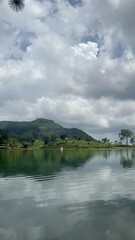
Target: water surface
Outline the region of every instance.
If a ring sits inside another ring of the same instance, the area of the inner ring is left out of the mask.
[[[84,150],[64,150],[65,151],[55,150],[15,151],[0,151],[0,240],[88,240],[131,240],[135,239],[135,154],[134,150],[127,151],[125,150],[118,151],[118,150],[109,151],[101,150],[96,151]]]

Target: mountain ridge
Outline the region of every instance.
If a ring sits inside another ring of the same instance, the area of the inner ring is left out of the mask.
[[[41,139],[45,141],[45,139],[49,139],[50,140],[53,138],[57,138],[66,139],[64,138],[83,140],[95,141],[95,139],[86,133],[82,130],[77,128],[65,128],[59,124],[56,123],[52,120],[41,118],[37,118],[37,119],[30,121],[0,121],[0,129],[8,129],[8,133],[10,137],[15,136],[21,141],[33,141],[36,139]]]

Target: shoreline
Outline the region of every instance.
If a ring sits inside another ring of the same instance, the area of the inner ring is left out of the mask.
[[[67,150],[84,150],[82,149],[89,150],[130,150],[135,149],[135,146],[121,146],[115,147],[117,146],[113,147],[114,146],[110,147],[111,146],[107,147],[96,147],[90,146],[92,147],[80,146],[81,147],[76,146],[78,147],[72,146],[73,147],[69,146],[69,147],[67,146],[63,147],[62,145],[63,149],[62,151],[61,150],[61,146],[44,146],[40,147],[29,147],[31,148],[27,147],[29,148],[10,147],[0,148],[0,151],[7,150],[5,151],[16,150],[25,150],[23,151],[32,150],[40,150],[38,149],[42,150],[40,149],[49,150],[60,150],[62,153],[64,150],[64,149]]]

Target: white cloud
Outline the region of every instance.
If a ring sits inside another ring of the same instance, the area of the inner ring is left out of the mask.
[[[135,33],[132,27],[134,24],[134,15],[133,13],[134,1],[130,0],[130,2],[118,0],[114,1],[106,0],[84,0],[82,4],[73,6],[62,0],[41,2],[28,0],[24,12],[16,14],[9,7],[6,2],[2,4],[0,9],[1,29],[0,36],[2,40],[0,54],[0,98],[1,120],[22,120],[29,120],[39,117],[43,117],[50,118],[65,125],[80,127],[91,133],[100,133],[99,128],[108,133],[114,132],[123,125],[128,127],[131,124],[134,129],[134,89],[135,85],[134,80],[135,71],[134,48],[134,40]]]
[[[80,43],[76,46],[70,48],[73,50],[75,56],[80,56],[89,60],[95,59],[97,58],[98,48],[96,43],[88,41],[87,43]]]

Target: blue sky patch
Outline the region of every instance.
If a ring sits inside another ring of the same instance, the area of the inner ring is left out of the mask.
[[[75,7],[79,5],[82,5],[83,3],[83,1],[81,0],[67,0],[71,5]]]
[[[112,58],[116,59],[114,58],[118,58],[122,57],[125,50],[125,48],[122,43],[119,42],[114,48],[113,50],[112,57]]]

